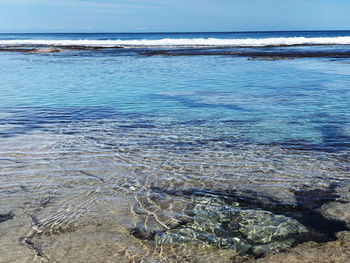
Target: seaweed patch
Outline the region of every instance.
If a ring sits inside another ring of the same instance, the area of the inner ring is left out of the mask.
[[[192,208],[187,211],[191,220],[162,231],[149,233],[144,229],[133,228],[130,233],[138,239],[148,240],[160,246],[183,243],[203,243],[214,248],[233,250],[242,256],[250,255],[256,257],[261,257],[273,251],[279,251],[307,241],[326,242],[336,239],[336,233],[340,231],[349,230],[344,222],[327,218],[318,209],[325,204],[337,200],[338,196],[335,192],[335,185],[331,185],[325,189],[302,190],[294,192],[296,204],[281,203],[270,197],[261,198],[255,193],[247,193],[223,192],[199,189],[175,190],[168,189],[164,190],[157,187],[152,187],[152,191],[165,193],[169,195],[180,196],[186,196],[192,199]]]

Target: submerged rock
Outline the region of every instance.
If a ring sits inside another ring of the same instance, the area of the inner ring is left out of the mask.
[[[254,260],[255,263],[302,263],[331,263],[342,263],[349,262],[350,256],[350,232],[344,231],[337,233],[337,240],[329,242],[324,243],[310,242],[303,243],[294,248],[288,250],[281,253],[273,253],[261,259]]]
[[[0,213],[0,223],[3,222],[10,220],[14,218],[14,214],[11,212],[3,214]]]
[[[201,242],[217,248],[225,248],[232,249],[241,255],[253,254],[258,255],[262,255],[266,254],[272,250],[287,248],[291,246],[295,240],[294,236],[308,232],[307,228],[294,219],[281,215],[277,215],[267,211],[241,208],[238,203],[230,205],[219,199],[202,197],[197,199],[193,209],[193,221],[174,229],[155,234],[155,241],[157,245],[162,245],[178,243]]]
[[[35,49],[28,51],[28,53],[33,54],[37,54],[52,53],[58,53],[62,52],[62,49],[54,48],[42,48],[40,49]]]
[[[319,210],[322,215],[327,218],[331,220],[336,220],[342,222],[344,222],[350,229],[350,203],[349,203],[329,202],[322,206]]]

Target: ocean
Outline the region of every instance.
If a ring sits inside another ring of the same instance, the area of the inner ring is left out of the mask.
[[[306,31],[301,32],[164,33],[28,34],[0,34],[0,232],[1,262],[28,262],[33,260],[60,262],[232,262],[232,258],[255,259],[311,241],[333,242],[338,231],[349,231],[349,215],[341,215],[334,210],[350,211],[350,31]]]

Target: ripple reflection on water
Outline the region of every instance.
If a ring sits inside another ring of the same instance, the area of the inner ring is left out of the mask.
[[[218,246],[215,240],[224,230],[226,238],[238,238],[234,235],[229,236],[221,223],[211,227],[214,235],[195,239],[188,243],[159,241],[161,236],[173,234],[191,225],[198,228],[198,207],[204,201],[213,208],[223,201],[222,208],[235,202],[253,218],[254,210],[266,220],[267,215],[279,218],[278,213],[297,217],[299,212],[277,210],[283,207],[291,208],[300,205],[301,199],[294,193],[333,187],[338,201],[349,201],[348,189],[350,178],[346,151],[333,152],[292,149],[280,144],[255,144],[233,139],[220,139],[213,129],[204,125],[192,125],[185,124],[169,126],[153,125],[151,121],[134,118],[104,119],[99,117],[87,119],[75,118],[74,122],[62,123],[44,123],[45,129],[39,128],[27,129],[10,136],[0,137],[1,214],[10,213],[16,219],[5,221],[10,227],[2,232],[8,245],[13,238],[13,228],[18,229],[16,236],[28,248],[35,251],[36,257],[60,260],[60,252],[74,251],[81,254],[84,250],[78,251],[80,246],[92,247],[104,255],[113,250],[117,259],[128,262],[140,260],[144,258],[182,261],[200,257],[193,252],[201,249],[208,259],[220,258],[226,253],[225,257],[232,258],[239,249],[224,252],[214,247],[222,247],[222,235]],[[281,237],[270,239],[267,251],[290,246],[295,241],[287,239],[277,245]],[[301,224],[293,235],[307,231]],[[183,249],[190,251],[183,257],[176,254]],[[235,200],[228,202],[230,192],[235,194]],[[9,248],[3,258],[9,257],[13,249]],[[262,211],[270,207],[276,215]],[[244,247],[245,254],[252,254],[251,249]],[[264,223],[262,228],[272,228],[274,218],[269,227]],[[263,252],[256,251],[257,256]],[[97,246],[98,239],[102,243]]]

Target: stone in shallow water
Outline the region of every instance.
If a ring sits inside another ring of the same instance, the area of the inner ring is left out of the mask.
[[[319,210],[322,215],[331,220],[335,220],[343,222],[350,228],[350,203],[349,203],[329,202],[321,207]]]
[[[10,220],[14,218],[14,214],[12,212],[1,214],[0,212],[0,223],[3,222]]]
[[[241,208],[238,204],[229,205],[220,199],[203,197],[197,199],[193,209],[193,221],[177,228],[160,233],[155,236],[156,245],[192,242],[201,242],[219,248],[227,248],[232,249],[242,255],[252,254],[259,255],[266,254],[272,250],[280,249],[290,247],[294,241],[293,236],[308,232],[307,228],[294,219],[281,215],[276,215],[270,212],[259,210]]]

